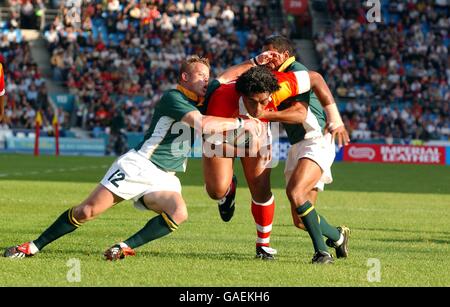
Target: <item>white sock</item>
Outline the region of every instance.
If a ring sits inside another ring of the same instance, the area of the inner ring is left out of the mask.
[[[40,251],[39,250],[36,246],[32,240],[29,245],[30,249],[30,252],[33,254],[35,254]]]
[[[344,241],[344,237],[342,233],[341,232],[339,240],[335,242],[335,244],[337,247],[341,245]]]
[[[120,242],[119,245],[121,248],[128,248],[129,247],[126,243],[122,242]]]

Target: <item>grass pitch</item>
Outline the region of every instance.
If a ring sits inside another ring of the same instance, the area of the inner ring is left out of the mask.
[[[125,239],[143,226],[155,214],[135,210],[129,201],[121,203],[95,220],[48,246],[35,257],[17,260],[0,257],[0,286],[278,286],[450,286],[450,167],[428,166],[336,163],[333,167],[334,182],[319,197],[317,208],[333,225],[345,224],[351,228],[350,258],[342,260],[338,258],[333,266],[316,266],[310,264],[313,251],[309,235],[292,226],[289,205],[284,192],[283,164],[273,170],[272,187],[277,201],[271,241],[279,253],[276,261],[268,262],[254,259],[255,226],[250,211],[250,196],[238,162],[235,167],[239,182],[235,217],[227,224],[220,220],[216,203],[208,198],[204,191],[200,160],[191,160],[188,164],[188,172],[180,175],[183,186],[183,195],[188,204],[189,220],[175,233],[137,249],[137,256],[113,263],[102,260],[102,252],[115,242]],[[89,194],[108,168],[114,158],[63,157],[12,155],[1,154],[0,159],[0,245],[2,252],[6,247],[34,239],[66,209],[79,203]],[[79,260],[81,275],[80,282],[68,282],[72,267],[71,259]],[[377,276],[374,263],[379,263],[380,269]]]

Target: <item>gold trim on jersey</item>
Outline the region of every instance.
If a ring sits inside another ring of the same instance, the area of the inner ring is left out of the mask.
[[[295,56],[293,56],[289,58],[280,66],[281,67],[277,70],[280,72],[284,72],[284,70],[286,70],[288,66],[290,66],[293,62],[297,61],[296,60]]]
[[[177,90],[181,92],[187,97],[191,100],[192,100],[198,103],[197,104],[196,106],[202,106],[204,101],[204,99],[203,97],[199,97],[198,95],[191,91],[181,85],[178,84],[176,88]]]

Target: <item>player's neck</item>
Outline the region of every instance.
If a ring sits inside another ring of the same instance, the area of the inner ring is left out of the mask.
[[[177,90],[178,90],[184,94],[187,97],[191,100],[198,102],[201,100],[201,97],[199,96],[194,92],[189,89],[185,86],[181,84],[178,84],[177,86]]]

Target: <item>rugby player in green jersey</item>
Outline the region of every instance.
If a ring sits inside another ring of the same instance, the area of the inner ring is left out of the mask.
[[[315,252],[311,263],[324,264],[333,263],[333,257],[328,253],[327,245],[335,249],[337,258],[344,258],[348,256],[348,240],[350,233],[349,228],[345,226],[335,227],[329,224],[324,217],[318,214],[314,206],[316,202],[318,191],[323,191],[324,185],[332,182],[331,167],[335,157],[334,146],[334,140],[337,139],[339,147],[349,144],[349,136],[341,118],[335,102],[330,91],[323,97],[319,97],[312,91],[307,93],[293,97],[288,102],[298,101],[307,102],[309,107],[305,122],[301,124],[283,124],[287,133],[289,141],[292,146],[289,151],[285,167],[286,193],[291,204],[291,209],[294,225],[299,228],[307,231],[312,240]],[[263,50],[278,52],[282,57],[274,57],[274,61],[268,64],[269,68],[280,72],[299,71],[308,71],[305,66],[295,60],[293,44],[283,36],[274,36],[265,40]],[[282,110],[290,103],[282,103],[277,110]],[[325,243],[323,239],[324,235],[327,239]]]
[[[187,159],[193,137],[193,127],[199,134],[242,129],[252,134],[260,134],[261,124],[257,119],[225,118],[202,115],[199,110],[202,106],[204,97],[207,93],[210,69],[207,59],[192,56],[182,63],[177,88],[165,92],[155,109],[150,126],[142,142],[135,148],[118,158],[112,165],[102,180],[88,197],[80,204],[67,210],[59,216],[57,220],[35,240],[7,248],[4,253],[4,257],[19,258],[33,256],[50,243],[80,227],[84,223],[93,219],[121,201],[133,199],[136,207],[144,207],[159,213],[140,230],[126,240],[113,245],[104,252],[104,257],[108,260],[116,260],[135,255],[135,248],[166,235],[177,229],[188,217],[186,205],[181,193],[181,184],[175,173],[185,171]],[[221,77],[227,79],[227,71]],[[232,72],[239,74],[239,69]]]

